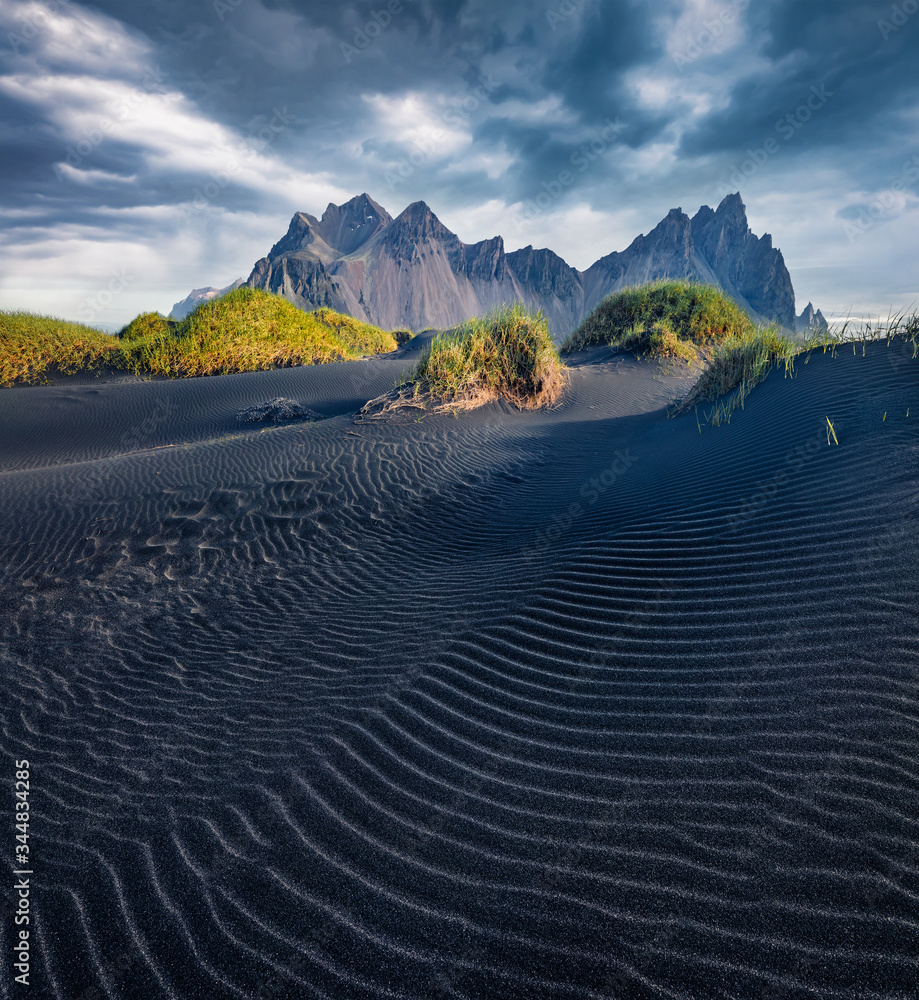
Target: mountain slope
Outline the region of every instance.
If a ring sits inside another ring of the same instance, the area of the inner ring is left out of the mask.
[[[329,204],[320,220],[302,211],[292,218],[287,234],[255,265],[246,285],[279,293],[304,310],[327,306],[383,328],[447,328],[500,303],[519,300],[546,313],[553,334],[560,338],[576,327],[605,295],[624,287],[661,278],[686,278],[720,286],[757,320],[773,320],[794,331],[796,323],[794,291],[781,251],[773,247],[771,235],[755,236],[749,227],[740,193],[727,196],[715,210],[703,205],[693,219],[676,207],[646,236],[641,233],[626,250],[607,254],[581,273],[550,250],[528,247],[508,253],[500,236],[467,245],[446,227],[423,201],[411,204],[395,219],[365,193],[340,206]]]
[[[224,296],[242,285],[245,279],[239,278],[227,286],[222,288],[212,286],[192,290],[186,298],[174,304],[169,314],[169,318],[176,320],[182,320],[203,303]]]

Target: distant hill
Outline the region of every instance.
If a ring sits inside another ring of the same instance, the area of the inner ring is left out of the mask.
[[[201,304],[223,296],[239,287],[245,283],[245,279],[239,278],[224,288],[209,287],[192,290],[186,298],[174,304],[169,314],[169,318],[176,320],[182,320]]]
[[[245,285],[278,293],[306,311],[324,305],[385,329],[406,328],[414,330],[451,327],[500,303],[519,301],[544,312],[556,339],[571,333],[605,295],[627,286],[663,278],[686,278],[719,286],[755,319],[775,321],[790,331],[819,324],[812,306],[797,318],[793,286],[780,249],[773,248],[771,235],[755,236],[750,230],[740,193],[728,195],[715,210],[703,205],[692,219],[676,207],[647,235],[641,234],[625,250],[609,253],[581,272],[550,250],[528,247],[507,253],[501,236],[468,245],[446,228],[423,201],[412,203],[396,219],[365,193],[340,206],[330,204],[320,219],[302,211],[295,214],[284,237],[254,267]],[[209,288],[191,294],[216,292]]]

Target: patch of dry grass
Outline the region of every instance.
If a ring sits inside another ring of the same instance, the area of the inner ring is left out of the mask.
[[[176,377],[226,374],[355,359],[364,355],[394,351],[398,345],[391,334],[326,308],[305,313],[280,296],[248,288],[239,288],[225,296],[203,304],[172,329],[151,333],[134,340],[129,338],[130,326],[124,329],[123,349],[128,367],[139,372]]]
[[[181,321],[171,321],[157,313],[142,313],[113,337],[82,325],[21,312],[0,314],[0,386],[44,382],[52,372],[65,374],[111,367],[136,373],[172,377],[204,376],[346,360],[396,350],[397,336],[327,308],[305,313],[281,297],[258,290],[240,288],[226,296],[203,304]]]
[[[98,369],[113,362],[113,354],[118,355],[118,343],[115,338],[88,326],[26,312],[5,312],[0,312],[0,385],[45,383],[52,372],[67,374]]]
[[[362,417],[383,417],[401,409],[412,408],[433,412],[469,410],[501,398],[520,408],[549,407],[557,402],[567,384],[567,370],[560,360],[544,316],[528,312],[521,303],[497,308],[486,316],[471,319],[454,330],[436,337],[422,354],[414,370],[390,393],[369,402],[360,413]]]

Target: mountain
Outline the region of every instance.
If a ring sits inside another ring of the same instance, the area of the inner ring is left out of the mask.
[[[520,298],[522,290],[509,270],[501,237],[468,246],[448,230],[422,201],[410,205],[395,219],[365,193],[342,206],[329,205],[320,220],[303,212],[294,216],[284,238],[256,265],[246,284],[280,294],[304,309],[326,306],[369,321],[384,328],[446,328],[495,304]]]
[[[386,329],[447,328],[503,302],[519,300],[544,312],[554,335],[560,338],[572,331],[606,294],[624,287],[660,278],[687,278],[720,286],[757,320],[776,321],[789,330],[796,330],[794,289],[780,250],[773,247],[771,235],[755,236],[750,230],[740,193],[728,195],[715,209],[703,205],[692,219],[676,207],[647,235],[641,234],[624,250],[610,253],[581,272],[550,250],[528,247],[507,253],[501,236],[468,245],[446,228],[423,201],[412,203],[396,219],[365,193],[340,206],[329,204],[321,218],[300,211],[294,215],[286,233],[254,267],[246,285],[279,293],[304,310],[326,305]]]
[[[808,304],[800,316],[796,317],[795,327],[796,333],[803,334],[825,331],[828,327],[827,321],[820,310],[815,310],[812,303],[808,301]]]
[[[177,320],[183,319],[202,303],[224,295],[245,283],[245,279],[239,278],[228,286],[219,289],[212,286],[193,290],[186,298],[179,302],[174,304],[169,314],[169,318]]]

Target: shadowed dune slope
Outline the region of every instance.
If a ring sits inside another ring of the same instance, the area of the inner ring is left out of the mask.
[[[237,411],[279,396],[292,397],[327,417],[355,411],[372,395],[391,389],[396,378],[411,366],[412,355],[395,352],[387,356],[359,361],[208,377],[206,385],[202,378],[141,381],[125,379],[106,381],[77,378],[46,387],[25,386],[0,391],[0,422],[3,438],[0,448],[0,469],[7,470],[85,461],[154,448],[190,444],[238,432]]]
[[[3,445],[0,510],[4,750],[34,765],[34,965],[38,995],[68,1000],[96,987],[103,997],[532,998],[906,998],[919,977],[919,612],[919,363],[897,342],[868,345],[866,356],[814,354],[792,380],[774,371],[725,428],[699,430],[694,414],[667,421],[665,404],[691,384],[652,365],[598,350],[573,357],[570,392],[557,412],[517,412],[503,405],[404,425],[351,423],[358,402],[386,389],[406,361],[393,359],[142,386],[10,390],[0,396],[5,426],[18,429]],[[331,419],[266,430],[233,424],[236,409],[279,396],[292,398]],[[135,422],[175,403],[170,416],[124,447]],[[12,993],[10,962],[0,963],[0,994]],[[11,922],[1,922],[0,945],[10,951]],[[827,416],[840,444],[826,444]]]

